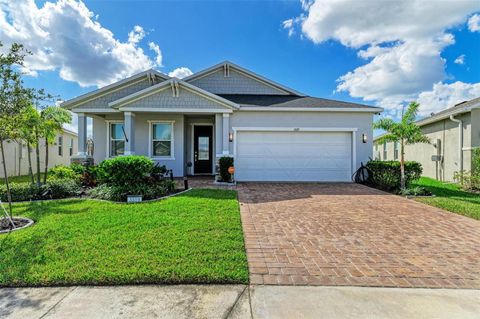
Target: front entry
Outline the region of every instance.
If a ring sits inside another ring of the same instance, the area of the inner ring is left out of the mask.
[[[213,137],[213,126],[202,126],[194,126],[194,174],[212,174]]]

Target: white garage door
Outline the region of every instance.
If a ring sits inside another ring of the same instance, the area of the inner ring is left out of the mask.
[[[238,131],[237,136],[235,165],[236,169],[235,176],[238,181],[351,181],[352,151],[352,132],[305,132],[301,131],[295,132],[275,131]]]

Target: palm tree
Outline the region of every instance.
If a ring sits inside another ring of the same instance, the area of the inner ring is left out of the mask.
[[[417,102],[410,102],[406,111],[402,110],[402,116],[400,122],[396,122],[389,118],[382,118],[375,122],[373,126],[376,129],[381,129],[387,132],[385,135],[378,139],[378,143],[393,142],[400,143],[400,157],[401,179],[401,184],[400,186],[402,190],[406,188],[405,181],[405,145],[420,143],[430,143],[430,139],[423,134],[419,126],[415,122],[416,117],[420,106]]]
[[[53,143],[57,134],[62,131],[63,124],[71,123],[72,119],[70,112],[58,106],[49,106],[42,110],[40,115],[41,119],[41,128],[45,142],[45,161],[44,178],[43,182],[45,185],[47,178],[48,171],[49,149],[49,145]]]

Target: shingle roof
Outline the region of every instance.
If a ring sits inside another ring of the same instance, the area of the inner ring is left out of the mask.
[[[470,100],[461,102],[454,105],[454,106],[435,113],[429,117],[423,118],[416,122],[423,122],[427,120],[432,120],[437,118],[440,119],[446,114],[454,113],[458,110],[459,111],[464,110],[468,111],[468,107],[472,105],[480,102],[480,97]]]
[[[330,108],[334,107],[343,108],[376,108],[374,107],[360,104],[341,101],[306,96],[286,95],[255,95],[233,94],[220,94],[221,97],[236,103],[243,107],[271,107],[300,108]]]

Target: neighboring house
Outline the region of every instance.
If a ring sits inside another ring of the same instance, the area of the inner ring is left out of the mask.
[[[70,158],[78,153],[78,141],[77,133],[64,129],[62,133],[57,135],[54,144],[49,145],[49,167],[53,167],[60,164],[69,165],[70,163]],[[12,141],[4,141],[5,154],[5,158],[7,166],[8,176],[14,176],[27,175],[29,166],[28,161],[28,151],[26,143],[19,143]],[[40,141],[40,167],[42,172],[44,171],[45,155],[45,142],[42,138]],[[36,155],[35,148],[31,148],[31,152],[32,166],[35,173],[36,170]],[[3,169],[0,169],[0,177],[4,177]]]
[[[431,144],[421,144],[407,145],[405,149],[406,159],[420,162],[423,167],[423,175],[443,181],[453,181],[454,173],[461,170],[471,170],[472,149],[480,147],[480,97],[469,101],[463,102],[416,122],[420,126],[423,133],[431,139]],[[374,147],[373,158],[383,160],[398,160],[399,156],[400,148],[398,144],[393,142],[385,143],[377,143],[379,136],[374,139]]]
[[[146,71],[65,102],[62,106],[78,114],[79,130],[79,151],[77,160],[85,159],[86,118],[91,117],[93,121],[94,162],[98,163],[107,158],[121,155],[134,154],[148,156],[172,169],[175,176],[207,174],[214,175],[218,159],[223,156],[233,156],[235,160],[235,178],[240,181],[350,181],[352,173],[371,156],[372,142],[372,121],[374,113],[379,113],[383,109],[368,106],[307,96],[229,62],[224,62],[180,80],[152,70]]]

